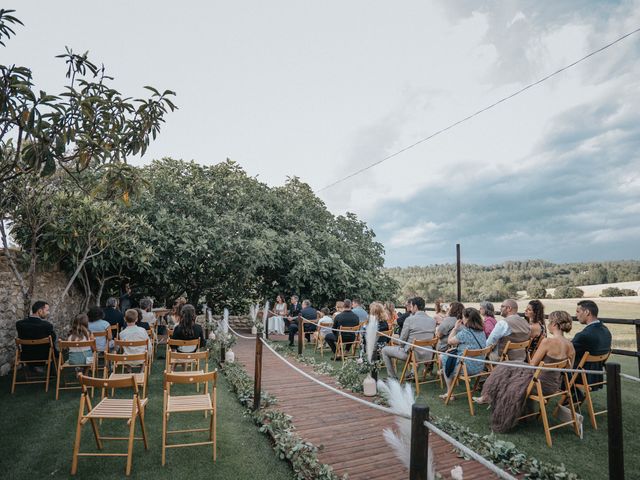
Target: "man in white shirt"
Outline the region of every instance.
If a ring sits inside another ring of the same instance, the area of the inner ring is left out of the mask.
[[[133,309],[130,309],[125,312],[125,320],[128,326],[122,331],[121,331],[119,336],[120,340],[129,341],[147,340],[147,346],[124,347],[124,353],[130,355],[145,353],[151,350],[150,340],[147,331],[143,328],[136,325],[138,317],[137,311]]]
[[[155,314],[152,312],[153,304],[153,300],[149,298],[143,298],[140,302],[140,306],[143,311],[142,321],[148,323],[151,328],[153,328],[157,321]]]
[[[518,314],[518,303],[513,299],[507,299],[502,302],[500,313],[503,318],[498,321],[487,340],[486,345],[494,345],[495,347],[490,354],[490,359],[494,361],[498,361],[507,341],[518,342],[523,342],[530,338],[530,327],[528,321]],[[511,360],[526,360],[526,349],[510,351],[509,356]]]

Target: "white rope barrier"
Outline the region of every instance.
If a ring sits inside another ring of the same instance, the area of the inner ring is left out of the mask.
[[[501,469],[494,464],[461,443],[428,421],[425,421],[424,424],[428,429],[442,438],[454,446],[454,447],[475,460],[500,477],[505,480],[517,480],[516,477]]]
[[[605,371],[599,371],[579,369],[574,369],[542,367],[525,364],[518,364],[507,362],[492,361],[490,360],[473,357],[467,357],[451,353],[444,352],[421,346],[413,345],[412,343],[404,341],[396,337],[390,336],[381,332],[378,332],[379,335],[391,339],[396,342],[411,346],[415,349],[437,354],[443,356],[451,357],[461,359],[469,360],[497,366],[498,365],[508,366],[525,369],[573,373],[581,373],[583,372],[588,374],[605,375]],[[341,330],[326,326],[320,325],[320,328],[327,328],[333,331],[339,332]],[[303,319],[303,322],[319,326],[314,322],[304,319]],[[360,330],[356,332],[345,332],[348,333],[360,333],[364,330]]]
[[[640,378],[629,375],[623,373],[619,373],[621,377],[631,381],[638,382],[640,383]]]
[[[245,339],[253,340],[256,337],[250,336],[246,336],[242,335],[237,332],[229,325],[228,327],[230,331],[240,338]]]

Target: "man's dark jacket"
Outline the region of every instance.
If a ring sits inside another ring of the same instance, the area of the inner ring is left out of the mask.
[[[57,355],[57,351],[55,351],[56,339],[56,335],[51,323],[38,317],[30,316],[25,319],[16,322],[16,327],[18,334],[18,338],[28,340],[32,340],[45,338],[51,335],[54,345],[54,355]],[[21,358],[24,360],[46,360],[49,352],[49,346],[45,344],[31,346],[23,345]]]

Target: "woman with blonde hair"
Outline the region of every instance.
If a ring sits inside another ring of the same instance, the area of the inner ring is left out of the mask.
[[[385,305],[380,302],[374,301],[369,306],[369,318],[374,317],[377,319],[378,325],[378,332],[385,332],[389,330],[389,325],[388,321],[389,315]],[[379,357],[379,350],[385,346],[389,342],[389,338],[382,336],[378,336],[376,342],[376,352],[374,355],[374,360]],[[363,350],[366,350],[366,333],[362,333],[362,346]],[[362,328],[366,331],[367,325]]]
[[[342,301],[336,301],[335,306],[335,310],[332,316],[335,320],[335,316],[342,312],[344,309],[344,302]]]

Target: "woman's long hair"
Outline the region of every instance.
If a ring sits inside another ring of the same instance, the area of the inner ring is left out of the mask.
[[[463,304],[459,302],[453,302],[450,304],[449,311],[449,315],[458,319],[462,319],[464,310],[465,308]]]
[[[194,330],[196,315],[195,307],[190,304],[186,304],[181,308],[181,313],[180,326],[184,333],[186,337],[196,338]]]
[[[384,305],[379,302],[375,301],[370,304],[369,309],[369,315],[375,315],[379,322],[384,321],[388,321],[389,315]]]
[[[85,314],[78,314],[72,321],[71,326],[69,332],[69,337],[78,340],[87,340],[91,338],[91,333],[88,328],[88,316]]]
[[[528,303],[530,305],[533,311],[533,318],[529,319],[531,323],[538,323],[545,327],[544,306],[540,300],[533,300]]]
[[[465,325],[469,328],[474,330],[478,330],[480,331],[484,329],[484,322],[482,317],[477,309],[471,307],[467,308],[463,312],[463,316],[466,320]]]

